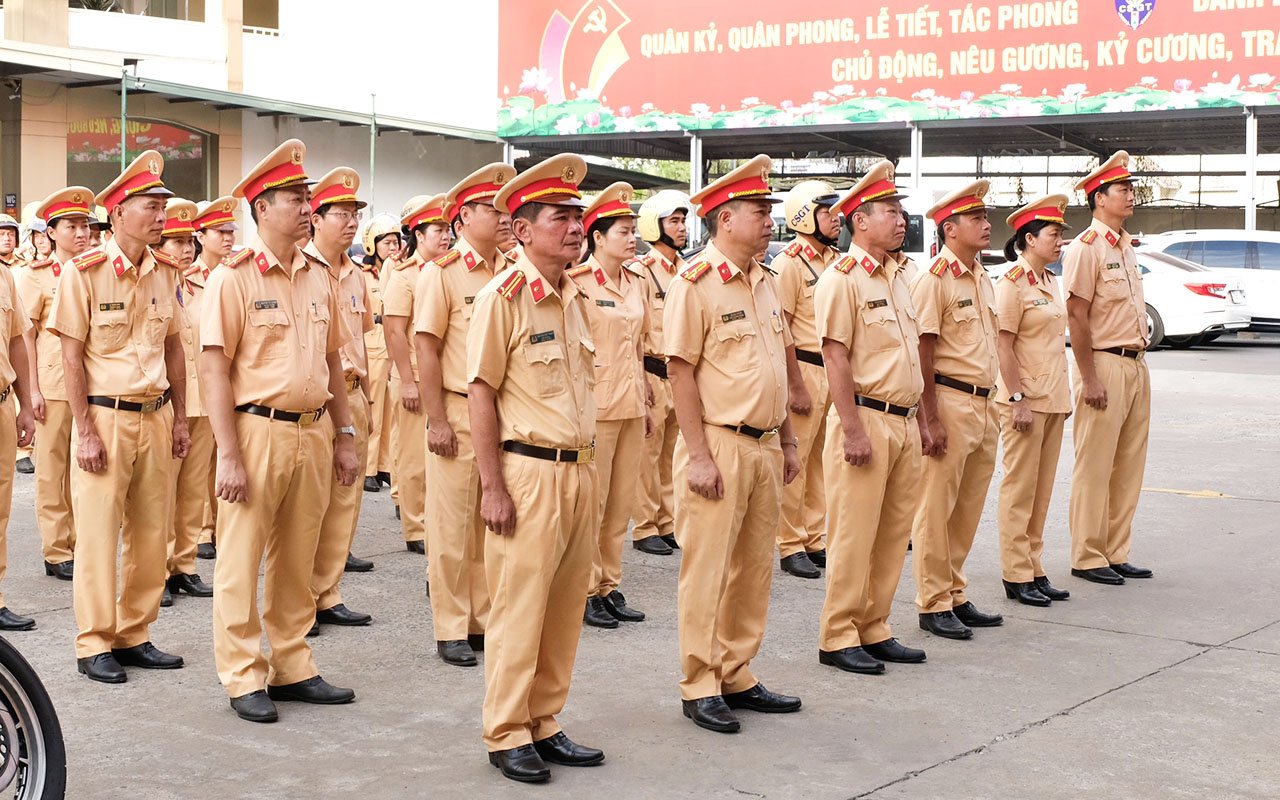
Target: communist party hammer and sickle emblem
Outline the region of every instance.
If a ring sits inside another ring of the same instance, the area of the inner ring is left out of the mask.
[[[606,12],[602,7],[597,5],[588,16],[588,21],[583,29],[583,33],[608,33]]]

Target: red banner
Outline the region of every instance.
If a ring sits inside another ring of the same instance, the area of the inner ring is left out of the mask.
[[[159,151],[166,161],[177,160],[198,160],[202,158],[204,137],[200,134],[178,126],[145,120],[128,120],[126,134],[128,157],[132,158],[149,149]],[[75,162],[119,162],[121,138],[119,117],[96,117],[68,123],[67,148],[68,160]]]

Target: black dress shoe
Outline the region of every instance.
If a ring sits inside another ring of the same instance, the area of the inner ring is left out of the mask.
[[[884,663],[868,654],[862,647],[851,647],[833,651],[819,650],[819,664],[836,667],[844,671],[861,674],[876,675],[884,673],[885,669]]]
[[[183,657],[162,652],[149,641],[133,647],[117,649],[113,648],[111,652],[118,664],[146,669],[158,669],[163,670],[183,668],[184,662]]]
[[[742,709],[765,713],[792,713],[800,710],[802,703],[800,698],[771,692],[762,683],[758,683],[753,687],[745,691],[723,695],[724,702],[732,709]]]
[[[305,638],[312,638],[316,637],[320,635],[320,626],[317,621],[308,631]]]
[[[529,783],[539,783],[547,781],[550,776],[550,770],[533,745],[525,745],[515,748],[488,753],[489,760],[492,765],[499,768],[503,776],[514,781]]]
[[[159,605],[163,608],[171,607],[173,604],[173,596],[166,583],[162,590],[162,594]]]
[[[827,564],[827,554],[825,549],[817,551],[807,552],[806,554],[810,561],[816,566],[820,568],[825,568]]]
[[[951,610],[942,612],[926,613],[919,614],[919,625],[921,629],[941,637],[959,640],[972,639],[972,630],[963,624]]]
[[[265,690],[258,690],[247,694],[230,699],[230,704],[240,718],[248,721],[260,723],[272,723],[278,721],[278,714],[275,706]]]
[[[583,621],[587,624],[594,627],[610,629],[618,628],[618,621],[606,608],[601,597],[592,596],[588,598],[584,611]]]
[[[1064,601],[1070,599],[1070,592],[1053,587],[1047,576],[1038,576],[1034,578],[1034,584],[1041,594],[1053,601]]]
[[[345,704],[353,701],[355,697],[354,690],[329,685],[321,676],[317,675],[309,679],[291,684],[278,686],[269,685],[267,689],[268,698],[275,701],[298,701],[315,704],[328,705]]]
[[[371,615],[350,610],[344,604],[340,603],[330,608],[316,611],[316,619],[318,623],[342,626],[362,626],[370,624],[372,620]]]
[[[970,627],[996,627],[1003,625],[1003,617],[999,614],[990,614],[982,612],[970,601],[966,602],[952,609],[954,614],[960,622]]]
[[[673,550],[679,550],[680,548],[674,533],[661,535],[662,540]]]
[[[30,474],[34,473],[35,469],[34,465],[30,457],[25,457],[25,456],[16,462],[15,467],[16,472],[23,474]]]
[[[369,476],[364,479],[363,488],[364,492],[380,492],[382,486],[380,481],[374,476]]]
[[[382,471],[377,473],[376,476],[381,483],[389,488],[391,485],[391,477],[389,472]]]
[[[567,766],[583,767],[598,765],[604,761],[605,755],[602,750],[580,745],[572,741],[562,731],[543,740],[534,742],[534,747],[538,755],[546,762]]]
[[[1071,575],[1079,577],[1091,582],[1108,585],[1122,585],[1126,582],[1122,576],[1109,567],[1098,567],[1100,568],[1082,569],[1071,568]]]
[[[168,578],[166,588],[173,594],[178,594],[184,592],[195,597],[212,597],[214,593],[213,587],[205,583],[198,574],[177,574]]]
[[[209,542],[207,543],[200,543],[197,547],[197,558],[205,560],[212,560],[216,558],[216,547],[214,543]]]
[[[1153,578],[1153,571],[1147,568],[1139,567],[1126,562],[1115,564],[1111,564],[1110,567],[1114,572],[1127,579],[1146,579]]]
[[[645,620],[645,614],[628,606],[624,597],[620,591],[615,590],[599,599],[608,613],[619,621],[632,622],[637,622]]]
[[[726,733],[737,733],[740,729],[740,723],[736,716],[727,704],[722,696],[717,695],[693,700],[682,700],[682,708],[684,716],[692,720],[696,726],[717,732]]]
[[[401,518],[401,511],[400,507],[397,503],[394,507],[394,513],[395,519],[400,520]]]
[[[358,558],[349,552],[344,568],[344,572],[368,572],[374,570],[374,562]]]
[[[821,577],[821,573],[804,552],[800,552],[780,559],[780,566],[783,571],[798,577],[810,579],[815,579]]]
[[[862,645],[862,649],[874,658],[887,662],[909,664],[922,663],[926,661],[926,654],[923,650],[902,645],[895,637],[881,642]]]
[[[60,580],[69,581],[73,580],[74,564],[73,560],[66,561],[57,563],[45,562],[45,574],[56,578]]]
[[[425,555],[426,551],[425,546],[425,540],[412,540],[405,543],[407,551],[419,554]],[[398,513],[398,506],[397,509],[397,518],[399,518]]]
[[[437,641],[437,650],[440,657],[447,664],[466,667],[476,666],[478,662],[474,652],[467,640]]]
[[[671,555],[673,551],[671,547],[667,544],[661,536],[653,535],[633,541],[633,548],[639,551],[655,555]]]
[[[36,623],[34,619],[16,614],[6,607],[0,607],[0,630],[17,631],[22,631],[34,629],[36,627]]]
[[[90,657],[77,659],[77,668],[80,673],[95,681],[114,684],[127,682],[127,676],[120,664],[111,653],[102,653]]]
[[[467,642],[474,651],[483,652],[485,648],[485,633],[479,633],[477,634],[468,634],[467,638]]]
[[[1018,582],[1002,581],[1007,598],[1016,600],[1022,604],[1040,607],[1047,607],[1051,605],[1051,599],[1040,592],[1034,581],[1030,582]]]

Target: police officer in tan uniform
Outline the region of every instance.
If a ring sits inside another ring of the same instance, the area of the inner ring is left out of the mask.
[[[662,322],[665,299],[671,282],[687,265],[680,254],[688,242],[687,217],[692,206],[686,193],[674,190],[664,190],[654,194],[641,204],[637,220],[638,234],[652,249],[639,260],[642,277],[646,278],[650,315],[648,332],[645,338],[643,365],[653,400],[650,410],[653,435],[644,440],[644,451],[634,517],[633,548],[655,555],[670,555],[678,546],[674,533],[672,467],[675,443],[679,433],[666,366],[662,333]]]
[[[392,266],[393,257],[400,249],[399,221],[385,213],[374,218],[365,229],[362,241],[366,255],[360,266],[370,300],[370,314],[376,328],[365,335],[365,347],[369,365],[370,415],[371,419],[364,487],[364,491],[379,492],[383,485],[390,485],[392,431],[394,426],[394,402],[389,393],[391,363],[383,330],[382,277]]]
[[[11,215],[0,213],[0,265],[12,270],[26,262],[16,253],[20,229],[20,225]]]
[[[972,638],[972,628],[1002,625],[1002,616],[980,612],[966,597],[963,567],[975,535],[994,468],[998,426],[993,395],[997,374],[995,293],[980,260],[980,251],[990,243],[990,226],[984,201],[990,182],[981,179],[941,198],[928,212],[935,223],[943,246],[929,270],[920,272],[910,288],[920,335],[920,359],[924,385],[921,401],[927,424],[923,478],[912,533],[920,628],[954,640]]]
[[[165,583],[166,546],[172,506],[172,459],[186,457],[190,446],[185,409],[185,369],[177,315],[179,279],[174,260],[148,246],[159,243],[165,220],[164,198],[173,194],[162,184],[163,159],[154,151],[145,151],[95,198],[111,215],[115,236],[104,247],[80,253],[62,273],[48,328],[60,337],[67,394],[74,419],[72,446],[76,461],[71,472],[71,491],[76,529],[73,605],[79,630],[75,643],[78,670],[97,682],[122,683],[128,680],[123,665],[151,669],[182,668],[183,658],[160,651],[150,641],[148,626],[156,619]],[[116,567],[118,549],[122,552],[119,582]]]
[[[629,183],[617,182],[604,189],[591,203],[583,214],[589,256],[586,262],[568,271],[585,297],[595,354],[595,393],[597,412],[596,458],[601,500],[599,533],[584,621],[593,627],[616,628],[619,622],[643,622],[645,614],[629,606],[619,588],[622,571],[621,555],[629,521],[635,508],[636,486],[632,477],[641,469],[644,439],[652,433],[647,412],[651,397],[643,368],[644,342],[649,324],[649,300],[642,275],[634,263],[635,215],[630,205],[634,192]]]
[[[594,354],[583,296],[563,269],[579,255],[583,233],[579,184],[588,169],[580,157],[562,153],[509,180],[493,200],[496,209],[512,216],[512,226],[521,243],[519,260],[488,283],[477,295],[467,343],[470,423],[482,488],[481,515],[487,527],[485,565],[492,604],[487,630],[483,729],[490,762],[512,781],[541,782],[550,778],[547,763],[585,767],[603,762],[604,752],[569,740],[556,719],[567,698],[581,628],[599,512],[596,469],[593,461],[596,414],[593,392]]]
[[[1009,215],[1006,222],[1015,233],[1004,248],[1007,260],[1016,262],[995,285],[999,330],[997,345],[1000,367],[996,398],[1000,417],[1004,473],[999,492],[999,526],[1003,580],[1007,597],[1032,606],[1049,606],[1052,600],[1067,600],[1070,593],[1053,587],[1041,564],[1044,527],[1054,482],[1065,420],[1071,412],[1065,346],[1066,310],[1057,279],[1046,267],[1061,254],[1067,196],[1053,193],[1034,199]]]
[[[29,377],[31,373],[25,335],[32,325],[20,302],[11,269],[0,269],[0,387],[0,448],[0,582],[7,571],[7,532],[11,509],[15,457],[19,448],[31,444],[35,426],[29,394]],[[34,619],[10,611],[0,593],[0,630],[15,631],[34,629],[36,623]]]
[[[674,456],[676,534],[683,552],[678,585],[678,625],[683,678],[680,683],[683,713],[701,727],[720,732],[736,732],[740,726],[734,708],[774,713],[798,712],[802,700],[768,691],[748,666],[758,651],[764,634],[783,484],[791,482],[801,470],[787,409],[787,351],[792,345],[773,277],[754,257],[767,247],[773,228],[768,178],[772,161],[762,154],[714,182],[693,197],[712,237],[709,247],[671,285],[664,311],[665,350],[681,434]]]
[[[32,324],[24,335],[30,355],[30,378],[32,409],[38,427],[33,449],[40,468],[35,478],[36,521],[40,531],[46,574],[62,580],[73,580],[75,535],[70,486],[72,417],[64,383],[60,340],[49,328],[51,312],[61,276],[72,258],[89,247],[89,209],[93,201],[93,192],[86,187],[76,186],[57,190],[35,208],[36,218],[45,221],[55,246],[51,258],[29,262],[15,273],[18,294],[25,312]]]
[[[1092,225],[1066,248],[1063,255],[1064,285],[1073,353],[1078,370],[1073,431],[1075,455],[1069,513],[1072,542],[1072,574],[1096,583],[1119,585],[1127,579],[1152,578],[1152,570],[1128,562],[1133,520],[1141,490],[1149,435],[1151,386],[1144,357],[1149,341],[1142,282],[1130,234],[1122,228],[1134,208],[1133,182],[1126,151],[1119,151],[1075,185],[1085,195],[1093,217]]]
[[[787,227],[796,233],[796,238],[769,266],[778,276],[777,284],[787,322],[795,342],[795,360],[788,360],[789,408],[802,468],[799,478],[784,488],[782,517],[777,536],[781,569],[800,578],[820,578],[818,567],[826,566],[825,523],[826,512],[823,488],[823,451],[830,397],[814,312],[814,292],[819,277],[839,255],[835,248],[839,233],[840,217],[832,208],[839,197],[830,185],[822,181],[801,181],[787,193],[783,208]]]
[[[493,198],[516,173],[515,168],[501,162],[488,164],[464,178],[447,192],[444,206],[458,237],[455,247],[422,268],[415,291],[415,343],[421,378],[421,399],[427,418],[427,481],[434,493],[427,510],[427,535],[430,541],[428,572],[433,623],[438,655],[446,663],[461,667],[477,665],[475,650],[483,649],[490,604],[484,564],[485,526],[480,514],[480,476],[475,458],[467,400],[466,343],[479,291],[509,264],[498,249],[511,228],[508,215],[493,205]]]
[[[346,337],[334,287],[324,264],[298,250],[295,242],[309,231],[310,213],[302,142],[291,138],[280,145],[255,166],[232,192],[248,201],[258,234],[236,256],[213,272],[206,290],[201,333],[204,400],[218,443],[216,488],[219,499],[213,618],[215,666],[239,717],[254,722],[274,722],[278,715],[273,700],[331,704],[351,702],[354,691],[329,685],[319,674],[305,636],[315,621],[315,599],[311,589],[319,532],[335,478],[343,487],[355,483],[358,463],[339,350]],[[261,620],[255,599],[264,553],[266,560]],[[264,626],[271,653],[264,656],[260,645]]]
[[[365,350],[365,334],[375,330],[364,276],[347,254],[359,227],[361,211],[367,204],[358,199],[359,176],[352,168],[339,166],[322,177],[312,189],[310,200],[313,237],[303,252],[321,262],[331,277],[348,338],[340,350],[344,386],[355,432],[354,442],[359,475],[365,475],[369,436],[368,361]],[[338,587],[344,571],[370,571],[374,564],[350,554],[362,504],[362,487],[356,483],[344,484],[335,480],[322,522],[312,578],[312,592],[316,600],[316,623],[344,626],[363,626],[373,621],[370,614],[349,610]]]
[[[843,214],[853,240],[848,253],[820,277],[813,299],[833,404],[826,431],[825,456],[826,499],[829,517],[827,583],[819,636],[819,662],[853,673],[880,674],[886,662],[923,663],[925,652],[903,645],[893,638],[888,619],[902,569],[915,506],[922,457],[918,403],[923,387],[918,350],[919,339],[906,276],[891,250],[901,245],[906,229],[891,162],[878,161],[830,212]]]
[[[383,295],[383,327],[393,366],[392,396],[398,400],[396,407],[396,437],[394,443],[394,472],[402,527],[406,548],[412,552],[425,553],[426,436],[426,416],[423,412],[419,388],[419,367],[412,328],[415,304],[415,291],[420,273],[425,264],[444,255],[449,248],[450,230],[445,211],[445,194],[438,194],[420,201],[408,209],[401,221],[413,238],[414,248],[412,256],[396,264],[389,276]]]

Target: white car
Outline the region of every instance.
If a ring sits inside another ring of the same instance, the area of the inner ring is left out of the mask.
[[[1245,329],[1251,324],[1250,306],[1246,304],[1247,295],[1240,280],[1158,251],[1150,251],[1144,247],[1137,251],[1139,269],[1142,275],[1144,295],[1147,305],[1151,349],[1162,343],[1177,348],[1186,348],[1210,341],[1223,333]]]
[[[1280,232],[1219,229],[1177,231],[1142,237],[1143,249],[1160,251],[1204,266],[1224,276],[1240,280],[1247,294],[1252,317],[1250,329],[1269,332],[1280,332]]]

